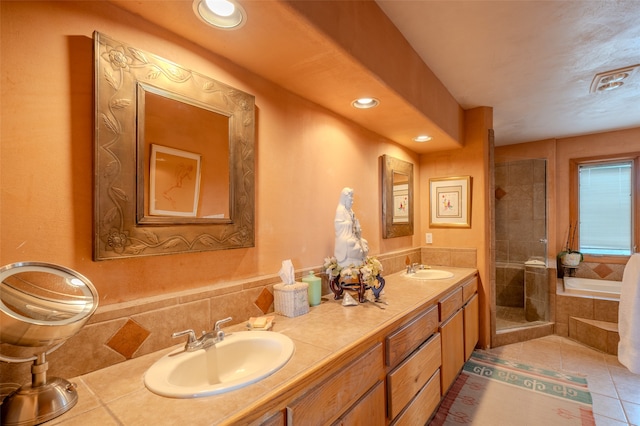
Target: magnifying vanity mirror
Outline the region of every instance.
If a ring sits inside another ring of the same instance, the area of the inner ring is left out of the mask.
[[[255,215],[254,174],[255,100],[253,96],[152,54],[115,40],[96,32],[94,36],[95,71],[94,226],[94,260],[240,248],[254,246],[254,221]]]
[[[382,208],[383,238],[390,238],[413,235],[414,221],[413,173],[413,164],[384,154],[381,158],[382,166],[382,196],[383,204]]]
[[[7,426],[38,424],[52,419],[64,413],[73,407],[78,399],[75,385],[64,379],[56,377],[48,378],[46,374],[48,367],[46,356],[58,348],[69,338],[76,334],[96,310],[98,303],[97,291],[89,280],[73,270],[57,265],[38,262],[22,262],[0,267],[0,343],[34,348],[35,355],[27,357],[16,357],[0,354],[0,361],[12,363],[32,362],[32,381],[15,390],[4,398],[0,407],[0,424]]]

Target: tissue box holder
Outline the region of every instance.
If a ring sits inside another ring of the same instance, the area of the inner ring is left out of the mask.
[[[308,283],[297,282],[288,286],[283,283],[274,285],[274,310],[288,317],[294,317],[305,314],[309,312],[308,293]]]

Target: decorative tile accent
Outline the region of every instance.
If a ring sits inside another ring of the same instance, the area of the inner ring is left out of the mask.
[[[499,186],[495,191],[495,197],[497,200],[501,200],[503,197],[507,195],[507,192],[501,188]]]
[[[130,318],[112,337],[107,343],[109,347],[122,355],[127,359],[131,359],[136,351],[151,333]]]
[[[613,272],[613,271],[607,264],[601,263],[592,270],[602,278],[606,277],[607,276]]]
[[[264,314],[268,313],[271,306],[273,304],[274,298],[273,294],[265,287],[257,298],[254,303]]]

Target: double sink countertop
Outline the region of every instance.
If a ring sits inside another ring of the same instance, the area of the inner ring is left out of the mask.
[[[158,396],[147,389],[144,384],[144,374],[150,366],[164,355],[181,346],[177,345],[68,380],[78,385],[79,400],[76,406],[63,415],[46,423],[120,425],[172,424],[206,425],[227,423],[239,413],[249,411],[267,402],[310,374],[316,374],[328,365],[336,356],[373,337],[383,329],[393,325],[413,311],[433,304],[452,289],[467,281],[477,274],[477,270],[469,268],[433,267],[454,273],[453,278],[433,280],[418,280],[406,277],[404,271],[384,276],[386,283],[381,299],[386,303],[365,302],[356,306],[342,306],[342,300],[334,300],[333,294],[324,295],[319,306],[311,307],[308,314],[292,318],[274,314],[273,332],[284,333],[295,342],[295,350],[293,356],[280,370],[258,382],[227,393],[200,398],[186,399],[177,399]],[[224,329],[228,332],[247,330],[244,322]]]

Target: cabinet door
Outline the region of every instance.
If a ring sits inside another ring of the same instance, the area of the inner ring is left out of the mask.
[[[441,387],[441,391],[443,395],[445,394],[457,376],[465,361],[464,354],[464,330],[463,311],[459,310],[448,320],[440,326],[441,342],[442,346]]]
[[[377,343],[356,359],[346,368],[330,377],[317,387],[309,391],[287,406],[287,425],[304,425],[333,423],[337,419],[357,401],[384,376],[383,365],[383,352],[381,343]]]
[[[479,336],[479,306],[478,297],[476,293],[464,307],[463,313],[464,317],[464,350],[465,360],[468,360],[476,346]]]
[[[334,426],[355,426],[359,425],[368,426],[383,426],[386,424],[385,413],[385,399],[384,386],[383,382],[380,382],[372,389],[346,413],[339,420],[334,423]]]

